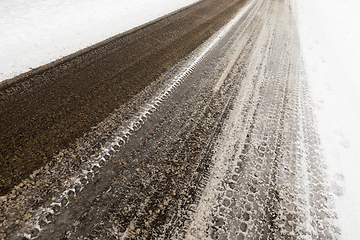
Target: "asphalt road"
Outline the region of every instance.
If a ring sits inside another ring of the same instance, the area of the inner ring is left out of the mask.
[[[53,155],[75,143],[76,139],[82,136],[90,130],[121,105],[125,103],[181,60],[202,43],[234,16],[240,7],[244,5],[245,0],[228,0],[224,1],[206,0],[198,3],[190,7],[124,35],[118,36],[58,63],[32,72],[0,86],[0,156],[1,160],[0,165],[1,172],[0,179],[0,195],[7,193],[35,170],[40,168],[53,159]]]
[[[303,70],[295,19],[296,11],[292,2],[287,0],[221,1],[200,1],[186,9],[124,36],[120,36],[49,69],[25,76],[23,80],[2,86],[2,122],[1,129],[12,138],[1,138],[7,148],[1,150],[6,160],[3,164],[9,176],[4,175],[0,222],[0,236],[4,239],[275,239],[337,239],[340,235],[328,188],[305,76]],[[31,147],[21,150],[22,139],[18,129],[39,140],[28,140]],[[39,155],[35,148],[55,148]],[[19,154],[28,157],[12,159]],[[26,110],[34,104],[36,110]],[[38,156],[44,157],[33,165]]]

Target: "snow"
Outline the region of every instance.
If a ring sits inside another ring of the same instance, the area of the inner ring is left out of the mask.
[[[198,1],[199,0],[179,0],[175,1],[167,0],[104,0],[100,1],[94,0],[12,0],[10,1],[0,1],[0,81],[11,78],[25,72],[53,61],[99,42],[115,35],[121,33],[170,13],[178,9]]]
[[[360,17],[360,0],[297,0],[300,37],[307,75],[310,85],[312,97],[315,105],[315,112],[317,119],[318,128],[330,179],[331,189],[333,191],[341,230],[341,239],[359,239],[360,235],[360,126]]]

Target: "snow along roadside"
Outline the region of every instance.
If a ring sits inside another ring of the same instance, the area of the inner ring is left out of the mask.
[[[320,0],[316,1],[306,0],[297,1],[301,46],[311,92],[315,105],[315,111],[320,138],[324,152],[324,156],[330,178],[330,185],[333,192],[341,230],[341,239],[360,239],[360,204],[360,177],[359,173],[360,169],[360,128],[359,124],[360,120],[360,83],[359,79],[360,73],[359,65],[360,61],[360,18],[359,14],[360,8],[360,2],[355,0]]]
[[[25,2],[20,0],[0,1],[0,82],[56,60],[102,41],[113,36],[124,32],[194,3],[199,0],[179,0],[175,1],[165,0],[134,0],[130,1],[118,0],[107,0],[101,1],[91,0],[65,1],[53,0],[30,0]]]

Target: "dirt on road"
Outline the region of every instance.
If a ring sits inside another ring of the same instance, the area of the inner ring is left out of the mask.
[[[113,38],[87,50],[46,67],[31,72],[1,85],[0,90],[0,189],[0,196],[5,194],[36,170],[53,160],[53,155],[75,144],[76,139],[82,136],[120,106],[125,103],[168,70],[202,43],[233,17],[244,4],[246,0],[227,0],[223,1],[205,0],[197,3],[178,12],[140,28]]]

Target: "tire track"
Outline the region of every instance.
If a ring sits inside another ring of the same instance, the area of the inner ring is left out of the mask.
[[[242,81],[253,86],[239,98],[225,126],[214,156],[213,178],[209,182],[187,232],[186,239],[337,239],[340,233],[336,225],[336,215],[333,210],[331,196],[327,187],[325,170],[321,159],[312,110],[305,78],[300,76],[303,70],[300,59],[297,31],[292,10],[292,3],[285,1],[266,1],[265,7],[260,12],[263,17],[263,29],[252,53],[252,58],[262,60],[253,63]],[[255,75],[250,74],[260,69]],[[256,80],[251,81],[252,75]],[[243,76],[239,74],[235,79]]]

